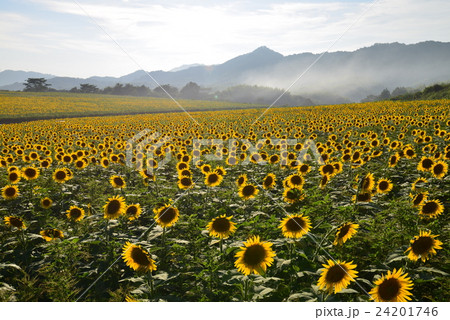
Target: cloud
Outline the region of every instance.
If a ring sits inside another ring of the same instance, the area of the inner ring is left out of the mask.
[[[371,3],[366,1],[329,1],[289,2],[263,1],[259,3],[244,1],[209,1],[206,6],[203,1],[180,1],[167,3],[162,1],[128,1],[116,0],[106,1],[32,0],[33,4],[62,18],[55,22],[47,21],[46,25],[38,27],[35,45],[40,50],[53,50],[58,46],[60,52],[65,49],[68,56],[78,53],[107,56],[115,60],[119,57],[128,59],[102,29],[147,70],[170,69],[182,64],[198,63],[211,64],[220,63],[237,55],[251,51],[262,44],[284,54],[305,52],[324,52],[360,15]],[[358,23],[345,34],[332,50],[352,50],[378,42],[416,42],[426,40],[449,41],[447,31],[450,27],[448,19],[450,7],[445,0],[418,1],[414,0],[381,0],[376,3]],[[30,33],[22,34],[10,28],[10,38],[20,39],[12,45],[18,49],[23,40],[30,41]],[[32,24],[42,20],[38,15],[20,16]],[[65,33],[57,32],[61,27],[66,28]],[[110,74],[118,74],[115,70],[109,70]],[[90,65],[85,71],[94,71]],[[16,23],[17,30],[24,30]],[[130,66],[130,60],[123,63]],[[97,64],[98,68],[107,66]]]

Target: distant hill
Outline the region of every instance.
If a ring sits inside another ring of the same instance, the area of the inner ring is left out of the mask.
[[[427,87],[421,91],[409,93],[392,98],[391,100],[399,100],[403,101],[414,100],[425,100],[446,99],[450,99],[450,82],[445,84],[437,84]]]
[[[385,88],[392,90],[397,87],[418,87],[440,82],[450,82],[450,43],[428,41],[409,45],[399,43],[377,44],[350,52],[336,52],[326,53],[290,90],[291,94],[301,95],[318,103],[338,103],[358,101]],[[285,56],[266,47],[261,47],[249,53],[238,56],[221,64],[209,66],[201,65],[185,66],[169,71],[156,71],[148,72],[161,84],[168,84],[180,88],[191,81],[201,86],[219,90],[238,85],[255,85],[281,89],[287,88],[318,58],[320,54],[303,53]],[[92,84],[102,88],[120,83],[124,84],[143,85],[153,88],[157,86],[143,69],[121,77],[91,77],[86,79],[63,77],[51,77],[48,81],[54,89],[70,89],[84,83]],[[9,73],[8,82],[2,71],[0,75],[0,89],[15,90],[24,79],[14,78],[14,73]]]

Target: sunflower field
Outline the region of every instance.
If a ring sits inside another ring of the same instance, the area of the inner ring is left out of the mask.
[[[383,102],[295,108],[273,108],[264,113],[257,109],[171,113],[43,120],[0,125],[0,301],[449,301],[449,236],[450,176],[447,169],[450,156],[450,100],[405,102]]]

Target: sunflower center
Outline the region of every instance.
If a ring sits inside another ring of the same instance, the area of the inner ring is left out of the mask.
[[[137,207],[133,205],[133,206],[128,207],[126,213],[127,215],[131,215],[132,216],[136,215],[137,211]]]
[[[350,229],[351,226],[350,225],[346,225],[342,227],[341,228],[339,232],[338,237],[338,238],[342,238],[347,234]]]
[[[82,214],[80,209],[76,208],[72,209],[70,212],[70,216],[74,219],[76,219],[80,217],[81,215]]]
[[[400,290],[400,284],[398,280],[394,278],[391,278],[384,281],[380,284],[378,289],[378,293],[381,299],[385,301],[390,301],[395,298],[398,294]]]
[[[436,164],[433,168],[433,173],[437,175],[441,174],[444,170],[443,170],[444,168],[442,164]]]
[[[118,186],[122,186],[124,185],[124,181],[121,179],[123,178],[117,177],[114,178],[114,183]]]
[[[433,164],[433,160],[426,158],[428,159],[424,159],[422,162],[422,167],[424,167],[426,169],[432,168],[431,167]]]
[[[382,180],[379,184],[379,189],[383,191],[388,189],[389,185],[389,183],[388,182],[383,180],[383,182]]]
[[[332,174],[334,171],[334,167],[332,165],[328,164],[327,166],[326,164],[323,168],[323,173],[326,174]]]
[[[15,172],[11,172],[9,176],[9,179],[12,181],[16,181],[18,178],[18,174]]]
[[[246,248],[243,258],[244,263],[250,266],[256,266],[263,262],[266,257],[266,252],[265,248],[261,245],[260,244],[256,244]]]
[[[31,178],[35,177],[37,173],[36,170],[35,170],[31,168],[27,168],[24,173],[25,173],[26,176],[30,178]]]
[[[293,217],[287,221],[285,226],[288,231],[293,232],[297,232],[303,230],[306,226],[305,221],[300,217]]]
[[[358,197],[358,201],[363,201],[361,202],[368,201],[370,200],[370,193],[361,193],[363,194],[359,194]]]
[[[21,228],[23,225],[22,221],[18,218],[14,217],[12,217],[9,219],[9,223],[13,226],[17,228]]]
[[[304,173],[308,171],[309,167],[306,165],[302,165],[299,170],[300,170],[300,172]]]
[[[231,227],[230,221],[226,218],[218,218],[216,219],[215,219],[212,225],[213,229],[217,232],[226,232],[230,230],[230,225]]]
[[[415,254],[420,255],[428,252],[433,246],[433,239],[430,237],[422,237],[424,236],[420,237],[411,245],[412,249],[412,250]]]
[[[390,160],[390,164],[395,164],[397,161],[397,157],[396,156],[392,156]]]
[[[12,197],[16,195],[16,189],[13,187],[8,187],[7,189],[6,187],[5,193],[7,197]]]
[[[50,200],[46,199],[44,199],[42,203],[44,207],[50,206]]]
[[[255,191],[255,187],[252,185],[249,185],[245,186],[242,190],[243,195],[245,196],[249,196],[253,195]]]
[[[422,208],[422,212],[425,214],[430,214],[435,213],[438,208],[438,206],[436,202],[430,201],[431,202],[427,202]]]
[[[59,180],[64,180],[66,177],[67,176],[65,171],[61,170],[59,171],[57,171],[55,175],[56,179]]]
[[[119,201],[114,199],[109,202],[107,209],[107,213],[110,214],[116,214],[120,209],[121,205]]]
[[[331,283],[337,283],[341,281],[345,276],[346,274],[346,270],[344,266],[337,264],[338,265],[334,265],[328,269],[326,276],[326,282]]]
[[[149,260],[147,255],[143,252],[143,250],[138,247],[133,247],[131,250],[131,251],[130,255],[134,262],[140,265],[148,265],[150,264],[150,260]]]
[[[244,177],[240,177],[238,180],[238,184],[241,185],[244,183],[245,179]]]
[[[183,186],[190,186],[191,184],[191,179],[186,177],[185,177],[180,180],[180,181]]]
[[[209,175],[208,178],[208,182],[211,183],[215,183],[217,182],[219,178],[217,174],[214,173],[214,174]]]
[[[297,185],[303,184],[302,183],[303,181],[301,177],[297,175],[294,175],[290,180],[292,184]]]
[[[264,181],[264,185],[266,186],[270,186],[273,182],[273,178],[271,176],[267,176],[265,180]]]
[[[163,223],[170,223],[176,216],[176,212],[174,208],[170,207],[171,208],[167,208],[162,211],[159,216],[159,220]]]

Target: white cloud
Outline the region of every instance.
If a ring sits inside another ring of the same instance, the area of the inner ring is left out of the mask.
[[[170,69],[182,64],[196,63],[215,64],[252,50],[261,45],[265,45],[284,54],[324,51],[349,27],[370,4],[366,2],[348,2],[344,1],[326,2],[290,2],[282,3],[266,1],[260,5],[247,2],[215,1],[206,5],[199,1],[192,5],[180,1],[176,3],[139,1],[91,1],[77,0],[82,9],[74,1],[42,0],[31,1],[54,14],[75,18],[78,25],[72,28],[77,31],[71,34],[53,31],[65,24],[74,23],[73,19],[50,21],[36,29],[36,34],[24,33],[19,21],[6,29],[1,28],[9,23],[1,19],[0,26],[2,32],[0,39],[18,39],[8,44],[16,50],[28,50],[22,44],[34,40],[34,50],[43,50],[48,53],[54,50],[59,54],[88,57],[97,63],[90,63],[89,58],[74,69],[82,75],[103,74],[118,75],[131,65],[129,72],[139,68],[86,16],[86,12],[116,41],[147,70]],[[376,3],[358,23],[345,34],[332,50],[352,50],[378,42],[416,42],[426,40],[448,41],[450,7],[445,0],[418,1],[414,0],[401,0],[391,1],[383,0]],[[27,30],[34,30],[31,26],[40,20],[39,16],[20,16],[27,24]],[[113,68],[109,65],[110,61],[116,61]]]

